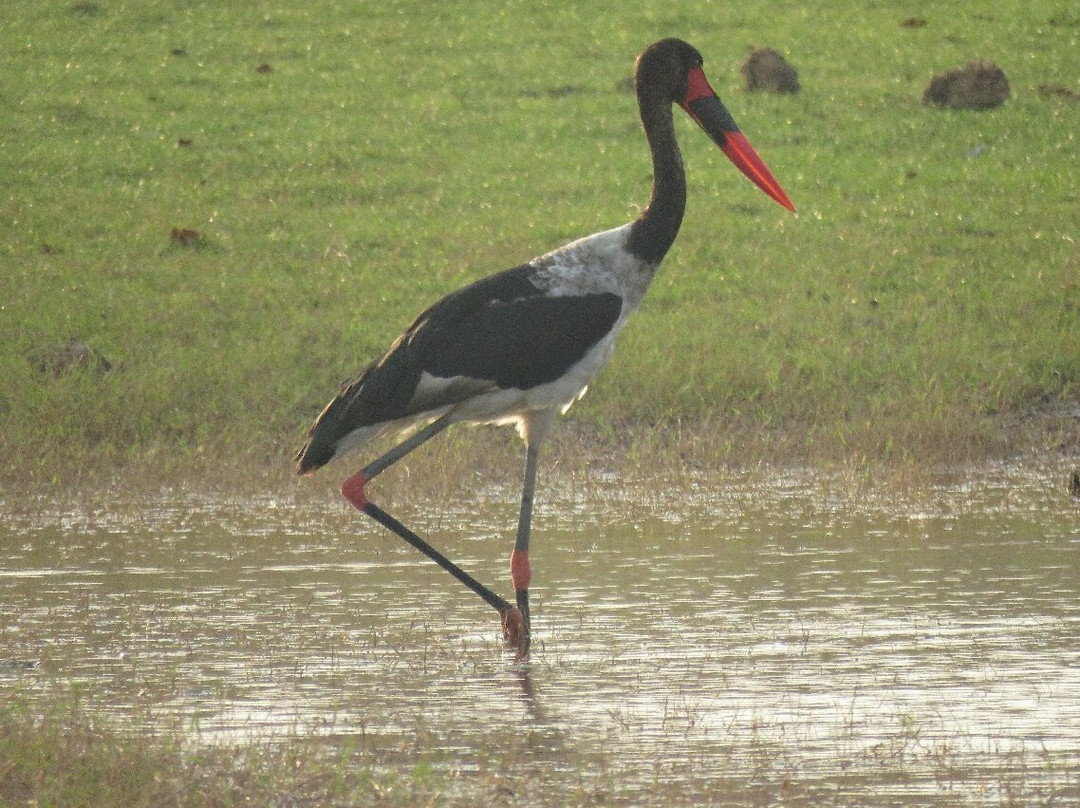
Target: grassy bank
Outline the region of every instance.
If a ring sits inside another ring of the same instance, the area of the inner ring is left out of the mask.
[[[1075,440],[1075,416],[1032,436],[1010,430],[1033,412],[1069,412],[1080,398],[1080,196],[1076,131],[1080,17],[1059,2],[864,6],[784,2],[753,10],[722,4],[686,10],[660,2],[542,6],[444,2],[418,12],[412,3],[323,0],[289,8],[152,2],[8,4],[0,14],[0,62],[5,120],[0,126],[0,440],[11,479],[44,481],[132,465],[163,470],[229,456],[269,467],[284,466],[309,421],[344,379],[381,351],[420,308],[456,286],[633,216],[648,197],[649,164],[632,97],[623,87],[637,53],[655,37],[680,34],[703,50],[712,82],[801,211],[790,217],[746,183],[688,122],[679,121],[692,198],[681,236],[610,367],[574,413],[580,429],[606,447],[650,439],[659,424],[712,457],[743,463],[773,455],[804,460],[970,460],[1035,444],[1045,447]],[[994,111],[962,112],[923,107],[919,99],[932,74],[978,58],[994,59],[1011,79],[1012,98]],[[803,89],[796,97],[745,93],[737,67],[752,44],[776,47],[799,68]],[[63,370],[54,349],[72,339],[93,350],[83,366]]]

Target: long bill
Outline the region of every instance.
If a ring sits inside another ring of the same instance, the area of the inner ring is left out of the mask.
[[[729,112],[709,84],[701,67],[695,67],[688,72],[688,91],[680,105],[698,124],[721,149],[731,162],[762,190],[783,207],[793,212],[795,208],[787,194],[745,137],[738,128]]]

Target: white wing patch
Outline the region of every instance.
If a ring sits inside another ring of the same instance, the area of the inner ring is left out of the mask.
[[[613,293],[624,300],[621,320],[638,308],[653,277],[658,265],[642,261],[627,250],[626,245],[632,224],[626,225],[579,239],[534,260],[537,285],[554,295]]]
[[[468,399],[499,389],[492,381],[461,376],[446,378],[433,375],[425,371],[421,375],[411,398],[406,408],[407,412],[422,412],[455,405]]]

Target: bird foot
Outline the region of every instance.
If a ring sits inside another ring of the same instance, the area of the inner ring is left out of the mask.
[[[515,649],[516,661],[523,662],[528,659],[530,635],[521,612],[516,606],[508,606],[506,610],[501,613],[502,626],[504,639],[508,647]]]

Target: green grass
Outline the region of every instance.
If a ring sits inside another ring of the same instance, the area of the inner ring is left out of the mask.
[[[343,380],[377,355],[420,308],[463,283],[634,216],[648,196],[649,164],[632,96],[620,87],[640,49],[659,36],[681,35],[702,49],[713,84],[800,209],[793,218],[744,181],[689,121],[678,121],[692,194],[682,233],[610,367],[575,413],[578,421],[610,443],[667,424],[711,435],[735,462],[752,461],[773,443],[814,458],[966,460],[1017,446],[996,437],[1002,424],[1049,402],[1080,399],[1080,152],[1076,98],[1039,93],[1040,84],[1080,88],[1075,66],[1080,16],[1062,2],[846,4],[779,2],[763,8],[734,5],[610,4],[349,3],[327,0],[283,6],[146,2],[9,4],[0,11],[0,261],[0,441],[13,479],[69,478],[72,468],[114,469],[136,461],[155,467],[233,454],[283,467],[307,424]],[[1003,107],[980,113],[925,108],[919,98],[931,75],[976,58],[992,58],[1008,73],[1014,95]],[[794,98],[743,92],[737,67],[751,45],[775,46],[799,68],[803,92]],[[86,342],[115,364],[112,373],[42,374],[26,357],[72,337]],[[198,243],[184,247],[169,240],[172,227],[199,231]],[[900,25],[912,15],[927,19],[920,29]]]

